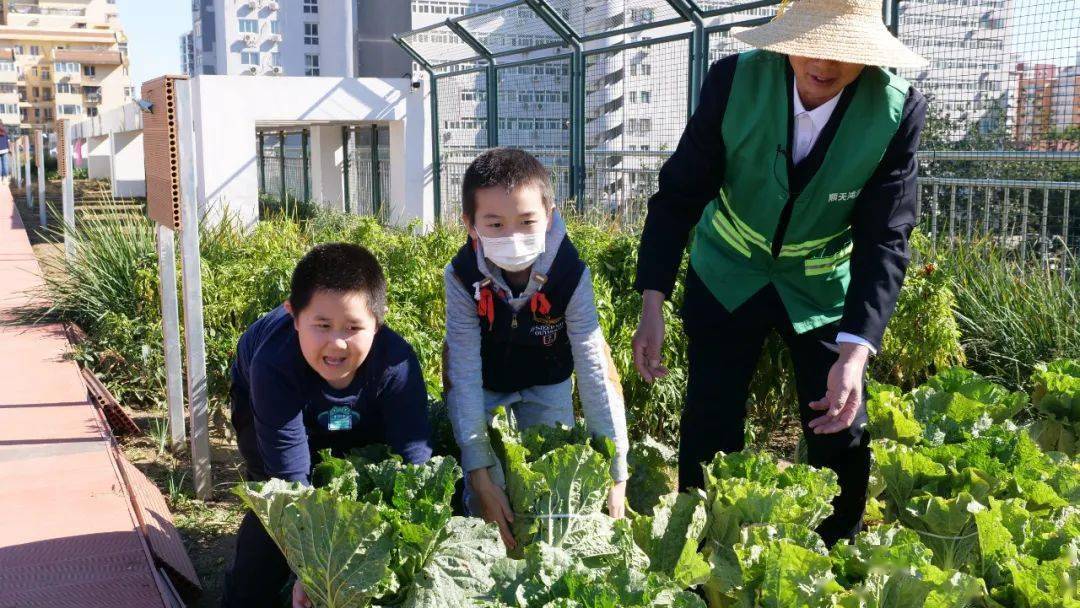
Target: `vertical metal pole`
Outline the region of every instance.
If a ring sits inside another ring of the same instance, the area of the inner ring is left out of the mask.
[[[1080,251],[1076,252],[1072,252],[1069,246],[1069,218],[1070,196],[1071,191],[1066,189],[1064,193],[1063,221],[1062,238],[1065,250],[1065,254],[1062,259],[1068,259],[1080,256]],[[1060,273],[1063,280],[1066,275],[1065,262],[1060,264]]]
[[[41,227],[47,227],[46,178],[44,164],[44,135],[41,129],[35,131],[36,152],[35,154],[38,180],[38,191],[39,221]]]
[[[372,204],[372,209],[377,218],[381,210],[381,195],[380,172],[378,153],[378,125],[372,123],[369,147],[372,160],[371,164]]]
[[[430,87],[432,151],[434,198],[434,211],[436,223],[442,224],[442,198],[440,142],[441,138],[438,104],[438,91],[437,80],[432,70],[428,70]]]
[[[30,136],[25,136],[25,148],[26,152],[25,159],[25,178],[24,191],[28,208],[33,209],[33,186],[31,173],[32,153]],[[43,222],[40,226],[44,227]]]
[[[70,228],[74,234],[75,224],[75,206],[73,184],[73,175],[71,141],[70,137],[71,125],[67,120],[60,122],[63,132],[57,143],[63,146],[64,150],[57,150],[58,155],[64,161],[62,188],[62,208],[65,231]],[[65,253],[69,261],[74,258],[74,239],[65,238]]]
[[[1049,205],[1049,188],[1044,188],[1043,192],[1042,211],[1040,233],[1040,254],[1044,264],[1048,264],[1048,244],[1047,240]]]
[[[19,138],[17,138],[13,141],[15,142],[12,160],[14,161],[12,164],[12,172],[16,186],[21,188],[22,183],[21,176],[21,142]]]
[[[1001,242],[1003,245],[1007,244],[1009,233],[1010,192],[1010,187],[1005,187],[1004,192],[1003,207],[1001,223],[1001,232],[1002,238]]]
[[[303,176],[302,174],[303,184],[303,198],[305,203],[309,202],[310,196],[310,170],[309,166],[310,160],[309,147],[310,141],[308,128],[301,131],[302,162]]]
[[[349,126],[342,126],[343,155],[344,201],[344,212],[347,214],[351,213],[350,181],[349,168],[350,141],[349,134]]]
[[[949,228],[949,250],[953,250],[953,245],[955,238],[955,225],[956,203],[956,186],[955,184],[951,186],[949,221],[948,230]]]
[[[266,192],[265,154],[265,138],[263,132],[259,132],[257,136],[258,153],[260,194]]]
[[[579,45],[575,50],[574,57],[577,67],[576,79],[578,84],[577,91],[578,101],[576,109],[576,114],[573,121],[577,124],[577,129],[574,135],[575,139],[573,145],[577,148],[579,165],[577,175],[577,182],[575,190],[575,197],[579,211],[584,209],[585,201],[585,189],[587,154],[585,133],[586,91],[586,79],[585,56]]]
[[[932,251],[936,252],[936,248],[938,237],[938,203],[939,185],[934,182],[932,189],[931,214],[931,223]]]
[[[975,188],[968,186],[968,244],[971,244],[971,239],[974,228],[975,218],[971,216],[974,212],[975,196]]]
[[[285,140],[285,131],[279,131],[279,156],[280,194],[279,202],[284,206],[286,203],[286,193]]]
[[[181,360],[181,349],[179,329],[174,232],[170,228],[157,224],[156,229],[156,241],[159,269],[159,296],[161,301],[165,364],[168,414],[170,434],[170,447],[174,453],[182,450],[186,441],[185,417],[183,395],[183,372]]]
[[[205,500],[211,497],[212,490],[211,467],[208,434],[208,393],[206,377],[204,325],[200,269],[201,265],[198,207],[196,197],[197,177],[193,126],[191,120],[191,104],[190,81],[176,81],[179,150],[181,174],[181,261],[185,340],[187,360],[187,384],[191,431],[190,436],[192,461],[196,494],[199,499]]]
[[[1028,228],[1028,213],[1030,189],[1025,188],[1023,194],[1021,216],[1021,230],[1020,234],[1021,242],[1021,258],[1026,261]]]
[[[916,183],[916,199],[915,222],[915,226],[920,226],[922,215],[922,199],[923,185],[917,176]]]
[[[489,59],[489,64],[486,71],[487,79],[487,115],[488,147],[496,147],[499,145],[498,128],[498,75],[494,60]]]
[[[990,212],[992,204],[992,189],[988,185],[985,190],[984,218],[983,227],[983,235],[988,237],[991,233],[990,222]]]

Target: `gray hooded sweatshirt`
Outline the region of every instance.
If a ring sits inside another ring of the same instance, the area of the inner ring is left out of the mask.
[[[462,466],[466,472],[499,464],[488,438],[488,425],[493,409],[502,405],[512,411],[521,426],[573,422],[572,381],[526,389],[511,394],[488,391],[483,388],[481,369],[481,328],[473,286],[462,284],[449,264],[444,271],[446,310],[446,371],[450,386],[446,397],[454,433],[462,454]],[[610,471],[615,482],[628,478],[626,459],[628,447],[624,405],[621,386],[598,320],[590,271],[587,267],[568,303],[565,319],[585,421],[590,432],[613,439],[616,455]],[[508,301],[514,311],[521,310],[540,286],[534,274],[547,274],[563,239],[567,238],[565,223],[556,211],[545,241],[545,251],[532,266],[533,274],[524,292]],[[477,249],[477,262],[480,272],[506,293],[511,293],[501,269],[486,260],[481,245]]]

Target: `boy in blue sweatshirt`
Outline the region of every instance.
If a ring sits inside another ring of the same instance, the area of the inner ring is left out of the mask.
[[[574,424],[572,375],[576,373],[578,390],[586,423],[591,433],[613,439],[615,447],[608,511],[614,518],[623,516],[627,471],[626,456],[628,447],[622,389],[598,320],[590,272],[567,235],[564,223],[555,208],[548,170],[534,157],[521,150],[497,147],[478,156],[465,172],[463,183],[463,218],[470,237],[445,270],[447,405],[466,474],[465,505],[471,513],[498,524],[507,547],[515,546],[509,527],[515,516],[505,495],[503,470],[491,447],[486,426],[493,410],[501,406],[511,412],[520,426]]]
[[[245,480],[258,481],[277,478],[309,484],[312,467],[320,450],[329,448],[338,455],[369,444],[386,444],[408,463],[424,463],[431,455],[426,389],[418,360],[408,342],[385,325],[386,281],[378,261],[362,246],[340,243],[318,245],[302,258],[293,272],[289,300],[252,324],[240,338],[232,371],[232,421],[246,466]],[[234,565],[226,580],[224,606],[273,606],[290,575],[288,564],[253,512],[247,511],[238,532]],[[303,597],[302,589],[296,588],[293,597]]]

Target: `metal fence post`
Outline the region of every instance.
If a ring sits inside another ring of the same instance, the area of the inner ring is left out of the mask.
[[[31,139],[28,134],[25,138],[25,148],[26,152],[25,157],[25,183],[24,190],[26,201],[28,208],[33,209],[34,204],[33,195],[33,186],[31,172],[32,154],[31,143]],[[44,223],[39,219],[41,227],[44,227]]]
[[[967,205],[967,214],[966,212],[967,222],[966,239],[969,244],[971,242],[973,234],[973,210],[974,188],[969,186],[969,193]]]
[[[343,125],[342,130],[343,160],[342,167],[343,172],[344,206],[344,212],[347,214],[351,213],[350,178],[349,156],[350,152],[350,142],[349,133],[350,127]]]
[[[40,129],[35,131],[36,149],[35,155],[38,178],[38,192],[39,222],[42,227],[47,227],[47,209],[46,180],[44,160],[44,132]],[[66,226],[63,233],[67,234]],[[65,243],[68,238],[65,235]]]
[[[950,194],[949,228],[949,250],[953,250],[953,245],[955,238],[955,225],[956,203],[956,185],[951,185]]]
[[[259,167],[259,179],[260,193],[264,193],[266,190],[265,155],[265,138],[263,132],[259,132],[257,135],[258,154],[257,155]]]
[[[310,160],[309,147],[310,140],[309,135],[309,130],[305,128],[301,132],[302,164],[303,196],[304,203],[310,202],[310,169],[309,164]]]
[[[372,202],[372,209],[377,218],[381,210],[381,192],[380,167],[378,149],[378,124],[372,124],[370,140],[371,168]]]
[[[285,154],[285,131],[278,131],[279,139],[278,145],[279,151],[279,159],[280,185],[280,199],[279,201],[283,206],[286,202],[286,177]]]
[[[1040,233],[1040,254],[1044,264],[1048,264],[1048,246],[1047,237],[1048,225],[1049,203],[1049,188],[1043,189],[1043,198],[1041,222]]]
[[[1029,205],[1030,189],[1025,188],[1023,193],[1021,215],[1021,230],[1020,234],[1021,258],[1026,260],[1028,223]]]
[[[1062,236],[1063,244],[1067,258],[1070,251],[1068,238],[1069,224],[1070,190],[1066,189],[1064,193],[1063,210],[1063,221]],[[1066,275],[1065,264],[1061,263],[1060,273],[1063,280]]]
[[[440,143],[441,139],[440,130],[438,104],[438,83],[434,71],[428,70],[430,84],[431,114],[432,151],[434,198],[434,211],[436,223],[441,224],[442,220],[441,148]]]

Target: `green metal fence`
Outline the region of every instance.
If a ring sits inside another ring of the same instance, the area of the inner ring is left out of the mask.
[[[351,127],[343,127],[343,136],[348,152],[348,160],[345,165],[347,212],[365,215],[384,215],[390,208],[390,188],[389,127],[371,124]]]
[[[513,0],[496,6],[469,3],[459,16],[393,37],[430,77],[437,217],[454,222],[460,213],[461,178],[467,165],[482,150],[499,145],[521,147],[535,154],[550,167],[559,202],[584,213],[639,222],[648,197],[657,190],[659,169],[674,150],[697,101],[703,77],[714,60],[747,49],[731,36],[732,27],[760,25],[774,17],[779,0]],[[1034,252],[1051,263],[1066,250],[1080,251],[1080,37],[1080,14],[1073,0],[971,0],[969,0],[882,0],[882,20],[895,34],[930,61],[926,68],[901,72],[930,100],[930,114],[919,159],[920,226],[942,242],[990,236],[1026,255]]]
[[[279,202],[298,201],[308,202],[311,198],[310,175],[310,155],[309,132],[305,130],[261,130],[256,133],[259,171],[259,188],[260,196],[271,198]]]

